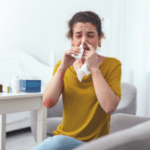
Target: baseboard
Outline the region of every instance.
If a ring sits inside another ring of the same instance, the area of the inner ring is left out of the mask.
[[[10,132],[15,130],[19,130],[25,128],[31,127],[30,123],[30,119],[26,120],[23,120],[11,123],[12,124],[6,124],[6,132]]]

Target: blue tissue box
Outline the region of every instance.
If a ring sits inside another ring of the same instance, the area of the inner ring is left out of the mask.
[[[19,83],[19,91],[22,92],[41,92],[41,80],[21,80],[20,78]]]

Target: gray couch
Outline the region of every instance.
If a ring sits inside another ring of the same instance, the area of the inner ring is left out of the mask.
[[[121,100],[117,108],[112,114],[110,126],[111,126],[110,135],[106,135],[109,136],[114,133],[112,132],[115,132],[126,129],[143,122],[149,120],[149,118],[146,118],[135,116],[136,112],[136,98],[137,92],[136,87],[131,84],[127,83],[122,83],[121,85],[122,91],[122,95]],[[62,113],[63,109],[62,100],[62,94],[59,99],[57,104],[52,108],[48,109],[47,114],[47,135],[49,136],[53,136],[53,131],[56,130],[57,126],[61,124],[62,122]],[[30,112],[31,130],[35,140],[36,141],[37,130],[37,126],[36,122],[37,118],[37,112],[36,110]],[[129,122],[124,121],[122,121],[126,119],[127,116]],[[130,120],[131,118],[134,118],[131,123]],[[102,138],[95,139],[97,140],[105,137],[100,137]],[[91,142],[91,143],[95,142],[95,140]],[[116,122],[119,120],[120,120],[120,122]],[[120,114],[119,116],[117,115]],[[121,119],[120,117],[121,115]],[[123,119],[122,117],[123,115]],[[87,144],[89,144],[88,142]],[[128,114],[130,115],[127,115]]]
[[[96,139],[88,143],[86,143],[74,149],[75,150],[150,150],[150,118],[144,117],[134,116],[136,115],[124,114],[119,113],[111,116],[110,129],[110,134]]]

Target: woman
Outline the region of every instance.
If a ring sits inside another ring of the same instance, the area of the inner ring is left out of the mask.
[[[53,131],[53,137],[50,137],[43,141],[35,150],[54,150],[60,149],[69,150],[91,141],[102,136],[109,134],[110,120],[111,113],[115,110],[119,103],[121,96],[121,65],[120,61],[114,58],[101,56],[96,53],[96,48],[101,46],[101,39],[105,37],[101,29],[101,21],[98,15],[93,12],[89,11],[81,12],[75,14],[69,22],[69,30],[66,37],[71,38],[72,43],[72,47],[68,50],[64,52],[62,59],[56,65],[53,72],[53,76],[51,80],[48,84],[45,90],[43,98],[43,105],[47,108],[51,108],[57,104],[60,95],[62,92],[63,102],[63,119],[62,124],[59,125],[56,130]],[[88,71],[89,69],[90,74],[88,75],[85,74],[81,82],[77,79],[77,72],[79,68],[83,65],[86,60]],[[81,52],[79,47],[82,43],[84,51],[81,59],[76,59],[71,55],[73,54],[77,55]]]

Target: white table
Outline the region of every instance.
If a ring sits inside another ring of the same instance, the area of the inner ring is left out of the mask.
[[[47,130],[46,132],[47,127],[46,126],[47,112],[47,108],[44,107],[42,102],[43,100],[43,94],[42,92],[38,93],[28,93],[22,92],[20,93],[0,93],[0,150],[5,150],[6,131],[6,114],[11,113],[27,111],[37,110],[37,144],[40,144],[45,138],[46,140],[46,136]]]

